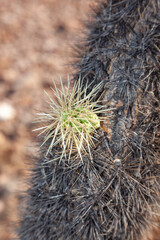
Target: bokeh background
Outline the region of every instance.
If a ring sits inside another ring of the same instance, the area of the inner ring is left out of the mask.
[[[41,107],[44,97],[43,89],[48,90],[53,80],[59,81],[59,75],[65,80],[67,73],[72,72],[72,68],[67,64],[71,62],[74,52],[71,46],[80,40],[81,32],[83,25],[80,20],[86,20],[88,15],[91,0],[0,0],[0,240],[8,240],[14,238],[14,223],[18,221],[18,209],[22,200],[21,197],[21,192],[26,189],[25,180],[27,178],[28,170],[31,166],[32,158],[36,152],[36,139],[35,134],[31,131],[34,129],[33,122],[36,113]]]

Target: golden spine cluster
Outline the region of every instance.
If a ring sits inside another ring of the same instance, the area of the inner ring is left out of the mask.
[[[90,149],[94,146],[97,139],[96,136],[98,135],[97,130],[100,126],[100,122],[105,118],[99,115],[111,110],[105,108],[101,103],[100,99],[93,101],[94,98],[101,89],[102,91],[102,82],[93,87],[91,91],[87,94],[87,90],[92,83],[87,84],[82,89],[83,81],[79,80],[71,86],[71,83],[68,79],[68,83],[66,87],[61,80],[61,89],[58,89],[56,84],[54,81],[54,88],[50,87],[53,93],[53,98],[46,92],[45,92],[49,99],[47,112],[39,113],[36,121],[44,125],[34,130],[35,131],[40,131],[39,135],[44,134],[44,140],[41,146],[42,146],[48,141],[50,141],[46,152],[46,156],[52,152],[53,147],[58,147],[60,151],[59,152],[59,160],[65,159],[70,160],[71,156],[79,156],[82,161],[82,153],[87,152],[90,154]]]

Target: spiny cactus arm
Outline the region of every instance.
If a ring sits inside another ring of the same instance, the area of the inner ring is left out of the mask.
[[[99,5],[95,13],[93,21],[89,24],[89,36],[84,49],[81,53],[75,81],[81,77],[84,85],[93,82],[87,90],[88,94],[98,83],[102,81],[104,94],[102,101],[107,108],[112,108],[112,118],[106,118],[98,132],[100,141],[91,150],[91,154],[83,154],[83,161],[79,160],[79,164],[77,164],[78,159],[74,162],[59,161],[55,146],[49,155],[45,156],[51,139],[44,144],[40,158],[35,167],[30,189],[28,191],[28,202],[25,216],[22,221],[19,237],[23,240],[54,240],[78,240],[93,240],[125,240],[138,239],[147,225],[154,223],[154,218],[158,218],[160,183],[159,175],[160,167],[160,88],[160,69],[159,65],[160,59],[160,1],[143,0],[103,1]],[[98,99],[102,92],[98,92],[94,99]]]

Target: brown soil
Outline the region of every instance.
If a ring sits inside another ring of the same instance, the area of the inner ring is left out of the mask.
[[[71,45],[74,41],[77,42],[82,26],[79,19],[85,19],[88,11],[91,0],[13,0],[0,0],[0,95],[0,240],[8,240],[14,237],[13,224],[18,218],[18,207],[21,200],[20,196],[20,192],[26,188],[24,182],[26,175],[32,161],[30,160],[36,152],[36,142],[35,135],[31,132],[35,127],[33,123],[36,111],[41,108],[44,97],[43,89],[48,89],[52,84],[52,80],[59,81],[59,75],[65,79],[67,74],[71,72],[71,68],[66,65],[71,61],[72,51]]]

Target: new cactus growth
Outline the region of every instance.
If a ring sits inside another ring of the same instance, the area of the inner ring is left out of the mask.
[[[107,109],[105,110],[103,105],[100,105],[100,100],[93,101],[94,96],[102,89],[102,83],[100,83],[96,86],[87,95],[87,91],[88,87],[87,83],[83,90],[81,81],[80,80],[71,88],[69,80],[66,88],[61,82],[61,89],[58,89],[54,82],[55,90],[51,88],[53,92],[56,97],[56,100],[54,100],[46,93],[49,98],[50,102],[48,102],[48,111],[44,113],[38,113],[37,122],[43,123],[45,125],[33,131],[42,130],[40,134],[45,134],[44,140],[42,146],[48,141],[50,140],[49,146],[46,152],[46,157],[49,153],[52,154],[52,150],[54,146],[58,146],[60,151],[59,156],[61,161],[63,157],[69,161],[72,154],[77,155],[82,159],[82,152],[88,151],[90,154],[90,148],[94,146],[94,142],[96,139],[96,129],[100,128],[100,122],[104,117],[96,115],[108,111]]]

